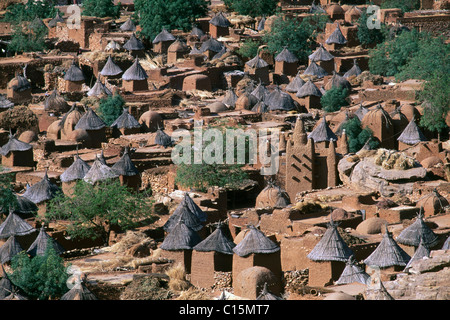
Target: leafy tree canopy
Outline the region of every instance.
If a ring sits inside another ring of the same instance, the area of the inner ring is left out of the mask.
[[[261,0],[257,1],[251,0],[231,0],[227,1],[226,5],[242,15],[248,15],[252,17],[267,16],[274,14],[277,8],[278,0]]]
[[[349,91],[347,88],[337,87],[333,87],[327,91],[326,92],[321,98],[321,104],[324,110],[328,112],[332,112],[340,110],[342,106],[349,106],[349,101],[348,103],[347,98],[349,95]]]
[[[3,213],[8,214],[9,212],[9,208],[15,208],[17,205],[17,199],[14,192],[12,185],[12,183],[13,179],[11,174],[6,174],[4,173],[0,175],[0,207]]]
[[[141,34],[149,40],[153,40],[161,31],[165,27],[167,30],[180,29],[187,31],[192,27],[192,23],[197,19],[206,15],[207,13],[209,1],[203,0],[173,0],[169,1],[163,0],[135,0],[136,19],[138,20],[142,28]]]
[[[353,117],[346,122],[343,126],[343,129],[345,129],[348,140],[349,152],[354,153],[360,150],[370,138],[369,144],[371,148],[376,148],[379,144],[373,137],[373,132],[368,128],[362,128],[360,120],[356,117]]]
[[[47,48],[45,40],[48,30],[45,26],[34,27],[32,31],[20,25],[15,25],[13,28],[13,33],[10,42],[7,47],[8,51],[13,52],[17,52],[21,53],[26,52],[37,52],[45,50]]]
[[[384,0],[381,4],[380,8],[384,9],[395,8],[401,9],[403,13],[415,10],[418,10],[420,7],[420,0]]]
[[[143,219],[151,218],[151,204],[146,195],[142,193],[133,193],[127,186],[121,185],[118,180],[107,180],[98,182],[94,185],[81,180],[75,185],[73,193],[71,197],[60,194],[50,201],[46,215],[46,219],[51,220],[56,219],[69,221],[70,223],[67,227],[67,231],[70,236],[85,238],[97,239],[100,235],[106,244],[108,243],[111,226],[117,226],[124,230],[134,227]]]
[[[100,100],[99,105],[98,114],[101,119],[109,126],[122,114],[123,110],[123,106],[125,105],[125,101],[122,96],[118,94],[114,94],[113,96],[109,96]]]
[[[361,16],[356,23],[358,25],[357,36],[361,44],[366,47],[372,46],[381,43],[385,40],[387,33],[387,29],[385,24],[383,23],[380,24],[380,29],[376,28],[371,29],[367,26],[367,22],[368,16],[366,11],[364,10]]]
[[[244,41],[241,46],[237,51],[241,56],[248,58],[252,58],[256,56],[258,52],[258,49],[261,44],[259,41],[254,41],[250,39],[248,40],[244,40]]]
[[[44,0],[40,1],[28,0],[26,4],[20,3],[14,4],[9,6],[5,14],[4,21],[10,22],[16,24],[18,24],[24,21],[31,21],[37,17],[42,19],[55,17],[57,12],[59,11],[54,5],[54,0]]]
[[[111,17],[116,18],[120,16],[120,5],[114,5],[114,0],[83,0],[83,8],[82,15],[86,16],[105,17]]]

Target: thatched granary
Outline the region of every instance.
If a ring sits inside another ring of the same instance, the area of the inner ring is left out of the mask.
[[[284,208],[290,204],[290,199],[288,194],[278,186],[271,182],[257,195],[255,207],[258,208],[268,208],[266,207],[275,208]]]
[[[53,28],[57,26],[57,24],[61,22],[65,22],[64,18],[61,16],[59,10],[58,10],[55,17],[49,21],[47,25],[49,28]]]
[[[10,133],[8,142],[0,148],[0,153],[2,156],[2,165],[8,167],[20,166],[25,167],[34,167],[34,163],[33,148],[31,144],[18,140],[15,135]]]
[[[125,148],[122,156],[111,168],[119,177],[119,179],[122,185],[125,185],[135,190],[139,190],[141,183],[141,178],[140,173],[132,161],[130,156],[130,152],[129,147]]]
[[[298,64],[298,60],[297,56],[287,49],[287,47],[284,47],[282,51],[278,54],[275,57],[275,73],[278,74],[283,74],[289,76],[295,76],[297,73]]]
[[[379,147],[387,149],[393,149],[395,146],[395,136],[394,125],[390,116],[379,103],[378,105],[367,112],[364,116],[361,121],[361,125],[363,128],[367,127],[372,130],[374,137],[378,139],[380,143]]]
[[[284,92],[278,87],[276,87],[269,95],[265,101],[265,102],[268,106],[268,110],[271,111],[287,111],[298,110],[299,108],[298,104],[288,93]]]
[[[78,121],[75,126],[75,130],[86,130],[86,131],[90,138],[90,142],[87,146],[92,148],[101,147],[101,143],[106,141],[106,132],[105,134],[106,123],[97,115],[93,109],[88,107],[87,110]]]
[[[171,216],[164,225],[163,228],[165,231],[170,233],[181,218],[185,224],[194,231],[198,231],[203,228],[203,224],[207,221],[207,216],[205,212],[194,202],[187,192],[186,192],[181,202],[174,211]]]
[[[25,218],[30,216],[34,216],[38,212],[38,208],[36,204],[30,200],[18,194],[14,194],[17,200],[16,206],[13,208],[13,212],[19,215],[20,217]],[[9,208],[0,208],[0,212],[7,213],[9,212]]]
[[[113,170],[101,161],[101,160],[97,155],[96,159],[89,170],[84,177],[83,180],[88,183],[93,184],[110,179],[115,179],[119,177],[119,175]]]
[[[126,32],[132,32],[136,31],[136,26],[132,20],[131,18],[128,18],[125,23],[124,23],[120,26],[120,30]]]
[[[321,104],[320,99],[322,97],[322,93],[316,85],[309,79],[298,91],[295,96],[299,98],[305,99],[305,106],[308,110],[312,108],[319,109],[321,108]]]
[[[317,126],[313,129],[311,133],[309,133],[307,137],[308,139],[312,139],[315,143],[324,142],[330,142],[337,141],[337,137],[334,132],[330,129],[326,120],[326,116],[324,115],[322,119]]]
[[[326,50],[322,44],[320,44],[319,48],[310,55],[308,56],[309,60],[310,67],[313,61],[314,63],[328,74],[330,74],[335,69],[334,60],[335,57]],[[322,72],[311,70],[312,72],[317,73],[321,75],[319,78],[320,78],[325,74],[321,71]],[[311,68],[315,68],[314,64]]]
[[[226,17],[223,12],[220,12],[214,16],[209,22],[209,30],[212,37],[218,39],[216,38],[227,36],[229,35],[229,28],[231,25],[230,21]]]
[[[362,72],[358,64],[356,59],[353,59],[353,66],[349,70],[344,73],[343,77],[346,78],[355,77],[359,76]]]
[[[123,73],[122,78],[122,86],[124,90],[130,92],[139,91],[143,91],[148,90],[148,84],[147,80],[148,76],[147,74],[139,62],[139,58],[136,58],[133,64]]]
[[[110,55],[108,58],[106,63],[100,72],[100,75],[104,77],[115,77],[121,74],[123,71],[114,61]]]
[[[346,44],[347,42],[347,40],[343,34],[340,28],[339,22],[336,22],[336,28],[335,30],[325,41],[326,44],[331,46],[334,49],[338,48]]]
[[[238,97],[234,91],[233,88],[229,88],[224,96],[224,97],[221,102],[229,108],[234,108]]]
[[[382,240],[375,250],[363,262],[368,266],[373,266],[381,268],[398,267],[405,267],[411,258],[397,243],[393,238],[386,225],[384,234]]]
[[[153,143],[164,148],[172,147],[174,145],[174,141],[172,137],[165,132],[162,128],[159,128],[156,133],[154,139]]]
[[[176,40],[174,36],[168,31],[164,28],[163,28],[161,32],[154,38],[152,42],[153,44],[153,51],[160,54],[163,53],[167,53],[168,47]]]
[[[445,212],[445,207],[449,206],[449,201],[438,192],[436,188],[431,192],[421,197],[416,203],[416,207],[423,208],[423,214],[427,217],[432,216],[436,214]]]
[[[268,84],[270,83],[269,76],[269,64],[257,54],[256,56],[245,63],[245,66],[244,71],[248,72],[251,78],[256,81],[260,81],[264,84]]]
[[[7,87],[7,99],[14,103],[24,103],[31,102],[32,98],[31,85],[27,79],[25,75],[19,75],[18,72],[13,79],[8,82]]]
[[[38,182],[26,189],[26,190],[23,196],[35,203],[39,207],[38,214],[41,215],[45,214],[47,202],[52,199],[59,194],[62,190],[55,184],[51,182],[49,178],[47,172],[46,168],[43,178]]]
[[[339,278],[336,282],[335,284],[340,285],[348,284],[353,283],[358,283],[367,284],[368,280],[370,279],[370,275],[369,275],[361,268],[357,265],[354,259],[353,254],[352,257],[351,255],[346,263],[346,266],[344,270]]]
[[[227,234],[226,225],[221,222],[219,222],[215,231],[195,246],[193,247],[192,258],[192,263],[191,282],[198,287],[202,287],[206,288],[215,285],[215,272],[228,272],[232,270],[233,249],[236,245],[230,237],[229,232]]]
[[[145,46],[144,45],[136,36],[134,32],[129,39],[123,46],[123,48],[129,51],[130,55],[134,56],[135,57],[140,57],[144,55]]]
[[[224,48],[224,45],[219,41],[213,38],[209,38],[209,39],[203,42],[199,50],[202,53],[209,59],[211,60],[214,56]]]
[[[303,75],[314,76],[320,79],[328,75],[328,72],[314,61],[311,61],[307,68],[306,69],[303,73]]]
[[[399,142],[399,150],[402,150],[423,141],[427,141],[428,140],[422,132],[418,126],[415,120],[415,118],[413,118],[408,124],[401,134],[397,139]]]
[[[290,82],[285,88],[285,91],[293,93],[297,93],[300,89],[305,83],[305,81],[297,74]]]
[[[66,251],[65,250],[57,241],[49,236],[45,231],[44,226],[43,225],[40,229],[39,233],[35,240],[30,246],[27,251],[28,254],[32,257],[45,255],[46,250],[47,252],[48,245],[51,245],[55,251],[56,254],[59,255]]]
[[[80,68],[80,67],[75,64],[74,60],[71,65],[64,75],[65,85],[64,90],[67,92],[78,92],[82,90],[82,86],[85,81],[85,77],[83,72]]]
[[[44,108],[47,112],[51,112],[57,115],[63,114],[69,111],[70,107],[68,103],[66,101],[62,96],[58,94],[57,89],[55,89],[46,99],[44,103]]]
[[[141,125],[135,117],[129,113],[128,108],[124,108],[122,113],[110,126],[113,130],[113,136],[117,137],[121,135],[138,134],[141,130]]]
[[[74,156],[74,162],[60,175],[60,179],[62,183],[62,189],[65,195],[71,195],[73,191],[73,188],[78,181],[82,180],[89,171],[91,167],[85,161],[81,159],[78,154]]]
[[[430,257],[430,249],[425,245],[424,245],[423,241],[420,241],[418,246],[412,257],[406,266],[404,270],[406,271],[410,268],[412,263],[415,261],[421,260],[426,257]]]
[[[8,239],[0,248],[0,261],[2,264],[6,264],[10,262],[14,256],[15,256],[19,253],[24,250],[21,245],[17,239],[15,235],[11,235]]]
[[[251,111],[255,112],[256,113],[265,113],[269,111],[269,107],[264,101],[260,100],[252,107]]]
[[[100,78],[97,78],[97,79],[94,85],[87,93],[87,94],[90,98],[91,96],[98,97],[102,97],[111,96],[112,94],[112,92],[108,89],[106,85],[101,82]]]
[[[252,90],[251,89],[251,94],[259,100],[265,101],[264,100],[269,96],[270,93],[268,89],[260,81],[256,87]]]
[[[7,217],[0,225],[0,239],[6,239],[12,236],[24,236],[32,233],[37,230],[34,228],[24,220],[21,218],[10,209],[10,211]]]
[[[352,88],[350,83],[346,78],[341,76],[337,73],[334,70],[331,78],[326,84],[324,88],[326,89],[324,90],[329,90],[332,88],[338,88],[351,90],[351,88]]]
[[[437,235],[430,229],[423,219],[422,213],[419,213],[415,221],[410,225],[404,229],[402,231],[397,237],[396,240],[397,242],[402,244],[411,246],[418,247],[421,242],[424,245],[429,248],[433,248],[439,243],[439,239]]]

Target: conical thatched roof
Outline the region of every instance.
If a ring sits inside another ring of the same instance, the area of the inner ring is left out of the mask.
[[[33,227],[24,220],[10,210],[10,212],[8,216],[2,224],[0,224],[0,239],[4,239],[14,235],[20,236],[29,234],[35,231]]]
[[[320,79],[328,75],[328,73],[314,61],[311,61],[311,62],[307,68],[303,73],[304,75],[308,75],[315,76]]]
[[[106,123],[98,116],[92,108],[88,108],[86,113],[84,113],[75,126],[76,130],[80,129],[87,130],[99,130],[105,127]]]
[[[2,265],[3,276],[0,281],[0,300],[3,300],[13,292],[15,286],[12,283],[4,269],[4,268]]]
[[[370,278],[370,274],[369,276],[363,269],[356,265],[352,254],[352,256],[350,256],[346,264],[346,266],[338,280],[337,280],[335,284],[340,285],[353,283],[357,282],[358,283],[367,284],[367,282]]]
[[[0,95],[0,109],[8,109],[14,106],[14,103],[7,99],[4,95]]]
[[[7,156],[10,152],[17,151],[24,151],[28,150],[32,148],[32,145],[29,144],[21,141],[16,138],[15,135],[11,134],[10,133],[8,142],[0,148],[0,154],[4,156]]]
[[[397,242],[402,244],[407,245],[418,247],[421,242],[429,248],[433,248],[435,246],[439,243],[439,239],[437,235],[430,229],[423,219],[423,216],[420,212],[416,220],[410,225],[404,229],[401,232],[396,239]]]
[[[44,103],[44,109],[48,111],[52,111],[60,113],[64,113],[67,112],[70,108],[69,104],[66,101],[62,96],[58,94],[57,89],[55,89],[46,99]]]
[[[319,5],[321,4],[316,5],[315,2],[316,1],[313,1],[310,9],[310,13],[320,14],[321,13],[326,13],[326,11]]]
[[[255,57],[245,63],[248,67],[255,69],[263,68],[268,66],[268,63],[264,60],[257,54]]]
[[[136,26],[132,20],[130,19],[132,18],[128,18],[125,23],[124,23],[120,26],[120,30],[123,31],[134,31],[136,30]]]
[[[409,261],[411,257],[400,247],[392,237],[386,226],[385,233],[381,242],[368,258],[364,259],[364,263],[369,266],[376,266],[382,268],[393,266],[406,266]]]
[[[105,84],[103,84],[100,80],[100,78],[97,78],[97,80],[93,87],[87,92],[87,95],[90,96],[95,96],[108,95],[108,96],[112,95],[112,92],[107,88]]]
[[[353,64],[352,68],[347,71],[343,76],[345,78],[349,78],[351,76],[359,76],[362,72],[358,65],[357,60],[355,59],[353,59]]]
[[[142,126],[141,125],[135,117],[129,113],[128,108],[124,108],[122,114],[112,123],[110,127],[113,128],[119,128],[117,129],[125,128],[130,129],[135,128],[139,128]]]
[[[51,19],[48,23],[48,27],[52,28],[57,26],[57,23],[60,22],[65,22],[64,18],[60,15],[59,11],[58,10],[56,15],[55,18]]]
[[[194,202],[187,192],[186,192],[182,201],[175,210],[163,227],[165,231],[169,232],[173,229],[180,219],[182,219],[184,224],[195,231],[199,231],[203,227],[203,223],[206,221],[207,217],[206,213],[201,210],[199,206]]]
[[[174,41],[175,39],[175,37],[168,31],[164,28],[163,28],[161,32],[156,36],[152,42],[154,44],[161,42]]]
[[[265,101],[271,111],[278,110],[288,111],[297,109],[297,108],[293,99],[288,93],[284,92],[278,87],[276,87],[269,96],[266,101]]]
[[[98,300],[96,296],[86,287],[83,281],[79,281],[67,292],[62,296],[61,296],[60,300]]]
[[[370,111],[366,108],[362,106],[364,105],[360,104],[359,108],[353,113],[358,117],[358,119],[361,121],[365,115],[366,114]]]
[[[200,52],[204,53],[206,51],[219,52],[223,49],[224,45],[220,42],[217,40],[213,38],[211,38],[204,42],[203,42],[200,48]]]
[[[139,171],[134,164],[131,159],[129,153],[129,148],[125,148],[124,152],[122,156],[111,168],[117,175],[128,176],[132,176],[139,175]]]
[[[117,51],[121,49],[121,45],[115,41],[113,40],[111,40],[106,46],[104,50],[105,52],[112,51]]]
[[[284,208],[290,204],[290,199],[288,194],[278,186],[273,183],[274,182],[269,182],[267,186],[259,193],[256,199],[255,208],[264,208],[268,207],[279,208]]]
[[[84,81],[85,79],[85,77],[81,69],[76,65],[74,61],[70,67],[66,72],[64,76],[64,80],[69,81],[75,82]]]
[[[63,191],[59,187],[51,182],[48,176],[46,171],[43,178],[38,182],[27,189],[22,196],[27,198],[36,204],[38,204],[44,201],[52,199],[59,193]]]
[[[272,293],[268,290],[267,282],[265,282],[263,288],[261,292],[257,297],[256,300],[285,300],[280,297],[279,297]]]
[[[247,230],[243,231],[248,233],[245,236],[233,250],[233,252],[242,257],[245,257],[251,254],[269,254],[277,252],[281,249],[279,246],[267,237],[264,234],[264,233],[252,225],[249,225]]]
[[[275,61],[281,62],[292,63],[298,62],[298,58],[292,52],[287,49],[287,47],[284,47],[282,51],[277,55],[275,57]]]
[[[134,80],[144,80],[148,78],[148,76],[144,69],[142,67],[140,63],[138,58],[136,58],[135,61],[132,66],[126,70],[122,76],[122,79],[127,81]]]
[[[259,22],[257,27],[257,31],[259,32],[264,30],[265,26],[266,18],[263,16]]]
[[[194,25],[193,25],[190,35],[197,36],[199,38],[201,38],[204,34],[204,33],[201,29]]]
[[[8,83],[8,87],[13,89],[13,91],[17,92],[21,92],[32,88],[30,83],[25,76],[23,76],[18,74]]]
[[[197,251],[208,252],[212,251],[232,255],[233,253],[233,248],[237,245],[225,234],[225,225],[220,222],[215,231],[202,241],[196,245],[193,249]]]
[[[86,174],[83,179],[86,183],[94,184],[99,181],[103,181],[104,180],[117,178],[119,175],[113,170],[105,164],[97,157],[97,158],[94,162],[89,170]]]
[[[114,76],[118,75],[123,72],[121,68],[114,62],[111,56],[109,56],[107,61],[100,73],[103,76]]]
[[[321,43],[319,47],[316,51],[310,55],[309,56],[310,61],[314,62],[323,61],[328,61],[334,59],[334,56],[327,51],[323,46]]]
[[[314,261],[347,261],[353,253],[352,251],[345,242],[340,235],[338,231],[337,226],[330,217],[330,222],[326,231],[320,240],[307,256],[310,259]]]
[[[227,19],[223,13],[224,12],[220,12],[214,16],[209,22],[211,24],[218,27],[229,27],[231,24],[229,20]]]
[[[366,290],[366,294],[365,299],[368,300],[394,300],[394,299],[389,293],[384,286],[381,280],[382,279],[378,279],[376,284],[375,284],[373,288],[370,289],[369,294],[368,296],[367,292],[368,293]]]
[[[448,236],[442,247],[442,250],[446,250],[450,249],[450,236]]]
[[[309,96],[314,96],[321,97],[322,95],[321,91],[320,91],[314,83],[310,80],[308,80],[300,89],[297,93],[296,96],[300,98],[306,97]]]
[[[38,208],[36,204],[27,198],[20,195],[16,194],[17,201],[17,205],[14,209],[15,214],[16,213],[25,215],[30,214],[35,214],[38,210]]]
[[[229,88],[226,93],[224,97],[221,102],[225,104],[228,107],[235,107],[236,102],[238,98],[236,94],[233,89],[234,88]]]
[[[43,256],[45,253],[47,249],[48,245],[52,245],[55,251],[58,255],[62,254],[65,250],[59,243],[48,235],[45,231],[44,227],[41,227],[40,231],[37,237],[33,243],[30,246],[27,251],[28,254],[33,257],[36,256]]]
[[[74,161],[71,166],[68,167],[60,176],[61,183],[62,182],[68,182],[76,180],[80,180],[84,178],[87,173],[90,169],[90,166],[85,161],[80,158],[78,154],[74,157]]]
[[[8,239],[0,248],[0,261],[3,265],[4,264],[10,261],[16,255],[22,251],[23,251],[23,249],[19,243],[14,235],[11,235]]]
[[[260,82],[259,82],[257,86],[251,92],[251,94],[259,100],[263,100],[264,101],[269,96],[269,92],[265,86]]]
[[[135,51],[144,50],[145,48],[144,44],[138,39],[136,37],[134,33],[133,33],[130,38],[123,46],[124,49],[131,51]]]
[[[326,39],[325,43],[328,44],[346,44],[347,42],[346,38],[343,35],[338,22],[336,22],[336,28],[334,32]]]
[[[408,124],[401,134],[397,139],[399,141],[410,145],[418,143],[422,141],[427,141],[427,139],[422,132],[416,123],[415,118],[413,118]]]
[[[297,74],[294,78],[285,88],[286,91],[289,92],[293,93],[297,93],[300,89],[305,83],[305,81]]]
[[[331,140],[337,141],[337,137],[330,128],[326,120],[326,117],[324,116],[321,122],[316,127],[308,136],[308,139],[313,139],[317,144],[317,142],[328,141],[333,141]]]
[[[155,138],[155,144],[159,145],[165,148],[173,146],[174,142],[171,136],[166,133],[163,129],[159,128],[158,127]]]
[[[430,257],[430,251],[428,247],[421,241],[420,241],[419,245],[415,252],[413,256],[410,260],[406,266],[404,270],[406,271],[407,270],[411,267],[411,264],[415,261],[421,260],[426,257]]]
[[[262,100],[260,100],[252,107],[251,111],[258,113],[264,113],[268,112],[269,109],[268,105]]]
[[[190,250],[194,248],[197,244],[201,242],[201,239],[197,232],[186,225],[181,216],[174,227],[170,231],[159,248],[169,251],[184,250]]]
[[[334,87],[341,88],[345,88],[349,90],[351,90],[351,86],[350,82],[340,75],[334,71],[333,70],[333,74],[331,78],[327,83],[324,88],[328,90]]]

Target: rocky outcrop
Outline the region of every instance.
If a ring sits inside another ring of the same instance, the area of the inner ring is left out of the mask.
[[[345,184],[360,191],[366,192],[379,191],[384,197],[389,197],[399,193],[406,194],[412,194],[413,188],[413,182],[423,180],[427,174],[427,170],[416,162],[411,162],[411,159],[399,153],[392,151],[386,152],[380,149],[377,153],[373,153],[369,156],[365,157],[354,155],[344,157],[338,164],[338,170],[341,181]]]

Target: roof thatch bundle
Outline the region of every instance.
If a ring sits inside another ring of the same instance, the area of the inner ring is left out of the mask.
[[[113,170],[101,161],[98,155],[96,159],[89,170],[84,177],[83,180],[88,183],[93,184],[100,181],[104,181],[104,180],[117,178],[119,175]]]
[[[321,122],[314,128],[312,132],[308,134],[308,139],[313,139],[315,143],[325,141],[337,141],[337,137],[330,128],[326,120],[326,116],[324,115]]]
[[[353,255],[348,258],[348,259],[346,263],[346,266],[343,271],[339,278],[336,282],[335,284],[340,285],[353,283],[357,282],[358,283],[367,284],[367,282],[370,278],[370,275],[366,273],[363,269],[358,266],[355,261]]]
[[[201,30],[201,29],[194,25],[193,25],[190,35],[194,36],[198,36],[196,37],[200,38],[206,34]]]
[[[203,223],[206,221],[207,217],[206,213],[194,202],[187,192],[186,192],[183,199],[174,211],[170,218],[166,222],[163,227],[165,231],[169,232],[173,229],[180,219],[191,229],[195,231],[199,231],[203,227]]]
[[[105,84],[103,84],[100,80],[100,78],[97,78],[97,80],[93,87],[87,92],[87,95],[90,96],[108,96],[112,95],[112,92],[107,88]]]
[[[275,57],[275,61],[281,62],[292,63],[298,62],[298,59],[295,54],[288,50],[286,46],[285,46],[281,52],[277,55]]]
[[[428,247],[421,241],[420,241],[419,245],[414,254],[406,266],[404,270],[406,271],[410,268],[412,263],[415,261],[422,260],[423,258],[430,257],[430,251]]]
[[[339,22],[336,22],[336,28],[334,32],[326,39],[325,43],[328,44],[345,44],[348,42],[342,33],[342,32],[339,25]]]
[[[268,112],[269,108],[269,107],[263,100],[260,100],[252,107],[251,111],[258,113],[264,113]]]
[[[263,288],[261,292],[257,297],[256,300],[285,300],[281,298],[270,292],[269,293],[267,282],[265,282]]]
[[[246,234],[242,241],[233,248],[233,252],[242,257],[245,257],[251,254],[268,254],[275,253],[280,251],[280,247],[274,242],[264,235],[264,233],[252,225],[248,225],[248,229],[245,230]]]
[[[200,52],[204,53],[206,51],[219,52],[223,49],[224,45],[220,42],[217,40],[213,38],[211,38],[202,43],[202,44],[200,48]]]
[[[160,246],[161,249],[169,251],[186,250],[190,250],[194,248],[202,240],[196,231],[186,225],[180,216],[176,224],[169,232]]]
[[[164,28],[163,28],[161,32],[153,39],[152,43],[155,44],[162,42],[174,41],[175,39],[175,37],[168,31]]]
[[[227,27],[231,26],[231,24],[229,20],[227,19],[223,13],[224,12],[220,12],[214,16],[209,22],[211,24],[218,27]]]
[[[58,10],[55,17],[48,22],[48,27],[52,28],[56,27],[58,22],[65,22],[64,18],[62,17],[61,16],[59,10]]]
[[[28,150],[32,148],[32,145],[29,144],[21,141],[16,138],[16,136],[10,133],[8,142],[0,148],[0,154],[4,156],[7,156],[10,152],[19,151],[24,151]]]
[[[109,56],[106,63],[102,69],[100,73],[103,76],[116,76],[123,72],[121,68],[114,62],[111,56]]]
[[[366,114],[370,111],[367,108],[363,107],[362,102],[359,107],[354,113],[358,118],[361,121],[365,115]]]
[[[67,112],[70,108],[69,104],[66,101],[62,96],[58,94],[56,87],[55,89],[46,99],[44,103],[44,110],[51,111],[59,113],[63,113]]]
[[[266,19],[264,15],[259,22],[257,27],[257,31],[259,32],[264,30],[265,26]]]
[[[85,77],[82,71],[75,63],[75,61],[73,61],[70,67],[66,72],[64,76],[64,80],[69,81],[76,82],[85,81]]]
[[[29,234],[35,231],[35,229],[11,210],[10,211],[8,216],[5,220],[0,226],[0,239],[4,239],[14,235],[20,236]]]
[[[257,69],[267,67],[268,65],[268,63],[257,54],[255,57],[245,63],[247,66],[253,69]]]
[[[391,233],[388,230],[386,225],[384,235],[382,240],[375,250],[372,253],[369,257],[364,260],[364,263],[369,266],[376,266],[382,268],[393,266],[406,266],[411,258],[397,243],[392,237]]]
[[[423,214],[419,213],[415,221],[410,225],[401,231],[401,233],[397,236],[396,241],[401,244],[413,246],[418,247],[420,243],[422,243],[429,248],[433,248],[435,246],[439,243],[439,239],[437,235],[430,229],[423,219]]]
[[[202,241],[192,248],[197,251],[206,252],[220,252],[218,253],[233,255],[233,248],[237,245],[229,237],[225,232],[225,224],[220,222],[217,227],[215,231]]]
[[[0,248],[0,262],[3,264],[10,262],[14,256],[24,250],[14,235],[11,235],[8,239]]]
[[[122,156],[111,168],[117,175],[126,176],[133,176],[141,174],[132,161],[130,157],[129,150],[129,148],[125,148],[124,152]]]
[[[418,143],[422,141],[427,141],[427,139],[418,126],[414,118],[413,117],[401,134],[397,139],[399,141],[406,144],[412,145]]]
[[[330,221],[328,225],[327,229],[324,234],[320,240],[306,257],[314,261],[341,261],[346,262],[353,255],[353,251],[350,249],[341,236],[337,228],[337,223],[334,222],[330,215]]]
[[[145,48],[144,44],[138,39],[136,37],[134,33],[133,33],[130,38],[123,46],[123,48],[129,51],[135,51],[144,50]]]
[[[14,207],[14,212],[19,214],[22,215],[27,215],[31,214],[34,215],[38,210],[38,208],[36,204],[30,200],[18,194],[16,194],[17,202],[17,204],[15,208]]]
[[[274,208],[284,208],[290,204],[290,199],[288,194],[278,186],[274,184],[271,180],[266,187],[257,195],[255,207],[258,208],[265,208],[269,207]]]
[[[334,59],[334,56],[327,51],[323,46],[324,45],[320,44],[319,48],[313,53],[307,57],[313,62],[324,61],[328,61]]]
[[[40,229],[39,233],[35,240],[30,246],[27,251],[27,252],[31,257],[38,256],[43,256],[45,253],[50,244],[58,255],[62,254],[65,250],[59,243],[48,235],[45,231],[44,227],[43,225]]]
[[[52,199],[59,193],[63,191],[57,185],[52,183],[48,177],[46,170],[43,178],[38,182],[26,189],[26,192],[22,195],[36,204]]]
[[[171,136],[166,133],[162,128],[158,128],[155,138],[155,144],[158,145],[159,145],[165,148],[173,146],[174,142]]]
[[[85,280],[79,279],[71,289],[62,296],[61,296],[60,300],[98,300],[98,298],[85,286],[84,281]]]
[[[131,19],[132,18],[128,18],[125,23],[124,23],[120,26],[120,30],[123,31],[133,31],[133,33],[136,29],[136,25],[134,23]]]
[[[140,63],[138,58],[137,57],[131,67],[127,69],[122,76],[123,81],[124,80],[131,81],[144,80],[148,78],[148,76],[144,69],[142,67]]]
[[[105,127],[106,127],[106,123],[97,115],[93,109],[88,107],[86,113],[84,113],[75,126],[76,131],[80,129],[84,130],[99,130]]]
[[[26,90],[31,89],[31,85],[29,81],[28,81],[26,77],[18,74],[16,74],[16,75],[8,84],[8,88],[12,88],[14,92],[21,92]]]
[[[326,91],[327,90],[329,90],[332,88],[345,88],[349,90],[352,88],[350,82],[340,75],[334,71],[333,70],[333,74],[331,78],[327,83],[325,86]]]
[[[78,154],[74,156],[74,161],[71,166],[68,167],[60,176],[60,180],[63,182],[69,182],[83,179],[87,173],[90,169],[90,166],[85,161],[80,158]]]
[[[229,88],[224,96],[224,97],[221,102],[230,108],[234,108],[238,97],[234,91],[233,88]]]
[[[353,64],[352,68],[347,71],[343,76],[344,78],[348,78],[352,76],[359,76],[362,72],[358,65],[357,60],[355,59],[353,59]]]
[[[292,97],[287,93],[282,91],[279,87],[276,87],[269,95],[265,101],[265,102],[268,106],[270,111],[281,110],[285,111],[296,110],[297,108],[296,104]]]
[[[251,94],[259,100],[263,100],[264,101],[269,95],[270,94],[266,87],[260,82],[259,83],[251,92]]]
[[[297,93],[300,89],[305,83],[305,81],[297,74],[294,78],[285,88],[286,91],[289,92],[293,93]]]
[[[112,123],[110,127],[112,128],[116,128],[120,129],[124,128],[129,129],[134,129],[139,128],[142,126],[141,125],[135,117],[129,113],[128,108],[124,108],[122,114]]]
[[[322,94],[318,87],[309,79],[300,89],[297,93],[295,97],[302,98],[309,96],[315,96],[320,97],[323,95]]]

